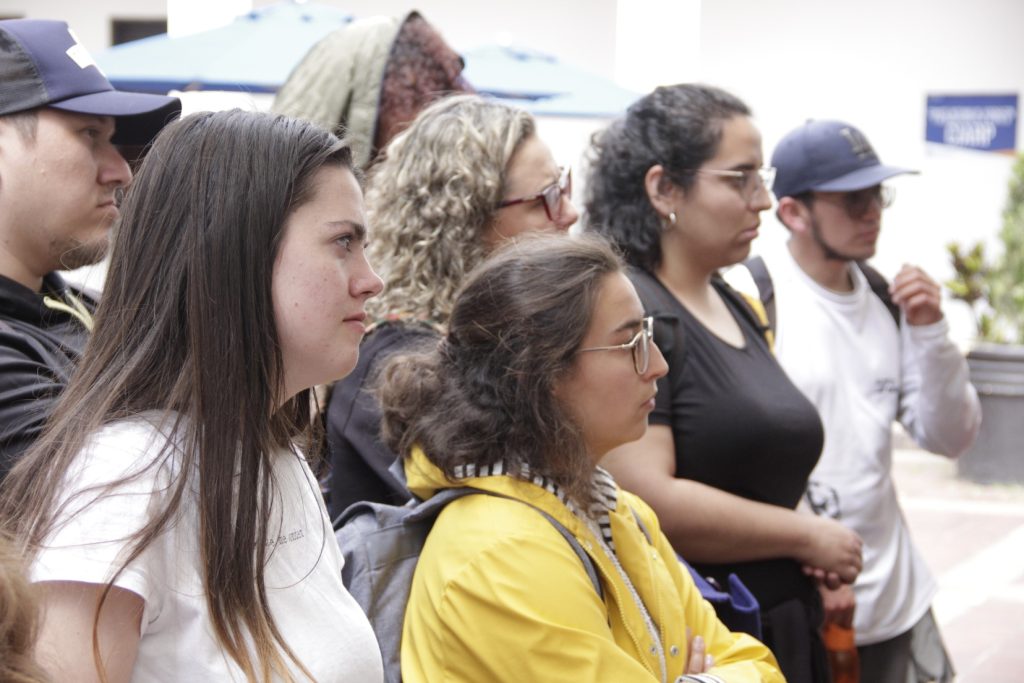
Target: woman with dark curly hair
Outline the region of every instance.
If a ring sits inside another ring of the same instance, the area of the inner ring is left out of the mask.
[[[389,145],[369,175],[366,208],[375,234],[368,253],[386,281],[383,295],[367,304],[373,322],[362,346],[359,364],[351,375],[332,389],[327,418],[330,464],[328,506],[334,518],[355,501],[403,502],[409,497],[404,485],[387,471],[397,457],[379,441],[379,408],[369,388],[382,361],[393,353],[435,341],[447,322],[454,296],[467,274],[504,240],[525,232],[566,232],[579,216],[571,203],[571,175],[556,164],[546,144],[536,135],[534,119],[525,111],[473,94],[448,97],[429,106]]]
[[[402,675],[405,682],[554,681],[740,681],[782,681],[769,650],[748,635],[728,632],[696,590],[646,504],[618,488],[611,476],[595,465],[604,453],[645,433],[658,378],[666,373],[666,362],[652,342],[652,325],[614,252],[601,239],[533,236],[505,246],[473,273],[455,299],[446,335],[431,351],[396,357],[386,366],[381,394],[384,439],[403,457],[410,489],[424,500],[449,487],[469,487],[481,493],[452,500],[436,519],[416,567],[402,634]],[[544,515],[556,520],[574,538],[598,576],[599,593],[571,544]]]
[[[671,369],[661,381],[650,428],[641,440],[614,450],[602,462],[627,489],[637,492],[655,508],[674,547],[700,572],[726,585],[728,575],[735,572],[760,601],[764,637],[790,683],[825,682],[829,674],[820,638],[821,604],[812,574],[831,584],[852,583],[861,567],[861,539],[836,521],[795,511],[824,442],[818,412],[790,381],[772,355],[760,321],[747,302],[722,281],[717,270],[744,260],[758,231],[760,212],[772,206],[769,194],[772,170],[763,168],[761,139],[745,103],[719,89],[700,85],[662,86],[632,105],[624,116],[596,138],[586,201],[587,229],[611,238],[633,268],[630,274],[648,313],[659,319],[658,341]]]

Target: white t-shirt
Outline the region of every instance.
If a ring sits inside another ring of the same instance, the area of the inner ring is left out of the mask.
[[[370,682],[383,680],[380,652],[369,622],[341,582],[342,559],[315,479],[304,460],[287,450],[274,457],[273,472],[276,493],[272,506],[265,582],[269,608],[285,641],[318,682]],[[147,469],[168,439],[157,428],[160,413],[148,413],[135,418],[112,423],[91,437],[68,473],[63,501],[71,502],[60,514],[57,528],[31,568],[32,581],[76,581],[105,585],[119,565],[126,542],[159,509],[180,462],[175,459]],[[243,681],[241,672],[220,647],[214,634],[204,595],[198,537],[197,491],[194,476],[175,524],[159,536],[114,582],[145,600],[139,648],[131,681]],[[71,495],[134,473],[140,474],[111,493]],[[295,669],[296,680],[304,680]]]
[[[818,513],[836,517],[863,537],[863,567],[854,587],[857,603],[854,620],[857,643],[863,645],[885,641],[908,631],[928,609],[938,586],[912,541],[900,507],[892,477],[891,423],[898,419],[924,448],[955,457],[972,442],[980,422],[980,409],[962,355],[949,340],[946,320],[924,326],[898,325],[858,268],[850,267],[855,291],[841,294],[824,288],[803,272],[786,248],[763,256],[773,282],[776,313],[776,356],[793,381],[819,410],[826,433],[822,455],[810,478],[807,499]],[[743,279],[744,268],[726,277],[743,291],[751,291]]]

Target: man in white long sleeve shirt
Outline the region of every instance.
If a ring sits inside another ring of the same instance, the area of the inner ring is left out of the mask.
[[[880,183],[907,170],[882,165],[864,135],[854,127],[838,121],[810,121],[783,138],[772,156],[779,218],[791,232],[786,251],[763,261],[770,275],[778,360],[818,409],[825,427],[825,447],[809,484],[807,499],[814,512],[834,516],[858,532],[864,541],[864,568],[852,589],[822,590],[827,620],[854,625],[861,658],[862,680],[874,683],[909,683],[952,680],[952,668],[930,610],[937,585],[911,540],[893,485],[891,427],[897,419],[923,448],[955,458],[970,446],[980,425],[980,407],[962,356],[949,339],[938,284],[918,268],[905,265],[890,286],[862,262],[874,255],[882,213],[893,197]]]

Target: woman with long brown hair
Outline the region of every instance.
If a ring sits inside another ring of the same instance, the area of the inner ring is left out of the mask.
[[[39,658],[55,679],[82,681],[205,680],[380,681],[380,656],[368,623],[340,582],[341,558],[304,451],[314,445],[308,388],[346,375],[355,364],[363,331],[364,305],[383,286],[363,255],[366,233],[362,196],[347,147],[329,132],[303,121],[237,111],[193,115],[169,126],[156,140],[128,194],[115,238],[105,292],[84,358],[38,443],[7,478],[0,504],[0,525],[15,532],[32,562],[31,577],[41,588],[44,611]]]

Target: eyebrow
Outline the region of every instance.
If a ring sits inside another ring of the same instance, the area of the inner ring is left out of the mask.
[[[631,331],[641,326],[645,316],[641,316],[641,317],[628,320],[617,327],[612,333],[615,334],[624,331]]]
[[[366,239],[367,233],[367,229],[365,225],[356,221],[344,219],[343,220],[333,221],[329,221],[325,223],[326,226],[335,227],[341,227],[346,226],[351,228],[355,234],[356,239],[362,241]]]
[[[558,184],[559,180],[561,179],[562,167],[556,167],[553,176],[548,176],[549,179],[545,181],[543,185],[535,190],[523,193],[522,197],[536,197],[544,193],[548,188]]]

